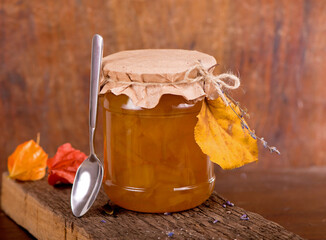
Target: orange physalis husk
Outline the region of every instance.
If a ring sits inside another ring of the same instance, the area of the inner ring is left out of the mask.
[[[240,118],[236,115],[230,107],[225,105],[222,99],[220,98],[214,100],[204,100],[201,110],[198,116],[197,115],[198,121],[195,130],[195,140],[205,154],[209,156],[210,160],[225,169],[233,169],[258,160],[258,155],[257,140],[253,138],[247,130],[243,129]],[[239,116],[241,116],[239,108],[230,102],[232,108],[236,111]]]
[[[80,165],[87,157],[84,153],[80,151],[73,148],[70,143],[66,143],[59,147],[54,157],[48,159],[47,163],[48,169],[48,184],[53,185],[60,183],[73,183],[75,176],[77,170]]]
[[[9,177],[15,179],[23,181],[36,180],[42,179],[45,175],[46,171],[46,164],[48,156],[40,146],[40,145],[33,140],[30,140],[19,145],[15,150],[8,158],[8,163]]]

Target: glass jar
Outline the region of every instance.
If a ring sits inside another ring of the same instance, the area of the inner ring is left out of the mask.
[[[125,95],[115,95],[111,93],[105,93],[101,100],[104,112],[104,176],[103,185],[106,193],[114,203],[124,208],[135,211],[156,213],[180,211],[196,207],[208,198],[214,189],[215,179],[213,163],[208,160],[194,140],[194,129],[202,102],[192,103],[185,100],[182,96],[170,95],[163,95],[155,108],[149,109],[142,108],[134,105],[130,98]]]

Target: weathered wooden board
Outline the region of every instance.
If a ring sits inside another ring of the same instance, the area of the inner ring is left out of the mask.
[[[104,192],[100,192],[99,196],[91,210],[81,218],[76,218],[72,215],[69,204],[71,187],[63,187],[55,188],[47,184],[46,180],[34,182],[18,182],[8,178],[8,174],[4,173],[2,177],[2,191],[1,196],[2,208],[5,213],[39,239],[164,239],[168,238],[177,239],[296,239],[303,239],[275,223],[267,220],[259,215],[237,207],[223,207],[224,200],[215,193],[202,205],[194,209],[169,215],[163,214],[146,214],[129,211],[120,208],[116,208],[115,214],[111,215],[105,212],[103,206],[107,206],[108,199]],[[249,215],[249,220],[241,220],[240,217],[244,214]],[[169,237],[169,233],[174,235]]]

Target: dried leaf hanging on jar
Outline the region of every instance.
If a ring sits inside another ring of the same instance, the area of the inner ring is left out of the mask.
[[[241,115],[239,108],[229,101],[232,107],[226,105],[221,97],[215,100],[204,100],[201,111],[197,117],[198,121],[195,130],[195,140],[205,154],[208,155],[211,161],[218,164],[224,169],[233,169],[258,160],[258,155],[257,140],[243,126],[247,127],[247,124],[243,124],[244,120],[239,118],[235,113]]]
[[[42,179],[45,175],[46,171],[46,164],[48,156],[41,147],[38,143],[39,141],[36,143],[33,139],[23,143],[18,146],[13,153],[9,156],[7,164],[8,164],[9,177],[15,179],[23,181],[30,181]]]
[[[70,143],[66,143],[59,147],[54,157],[48,159],[47,163],[48,167],[48,184],[53,185],[60,183],[73,183],[75,176],[77,170],[80,165],[87,157],[84,153],[78,150],[73,148]]]

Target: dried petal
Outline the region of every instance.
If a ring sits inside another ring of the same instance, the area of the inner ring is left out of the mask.
[[[234,206],[234,203],[230,202],[231,201],[226,201],[226,205],[232,207]]]
[[[242,220],[249,220],[249,216],[247,214],[243,214],[240,218]]]
[[[15,150],[8,158],[8,165],[9,177],[15,179],[23,181],[36,180],[42,179],[45,175],[46,170],[46,163],[48,156],[40,146],[34,140],[30,140],[19,145]]]
[[[84,153],[80,151],[73,148],[70,143],[66,143],[58,148],[57,152],[53,158],[49,158],[47,162],[48,170],[48,184],[53,185],[60,183],[73,183],[75,176],[77,170],[80,165],[87,157]]]

